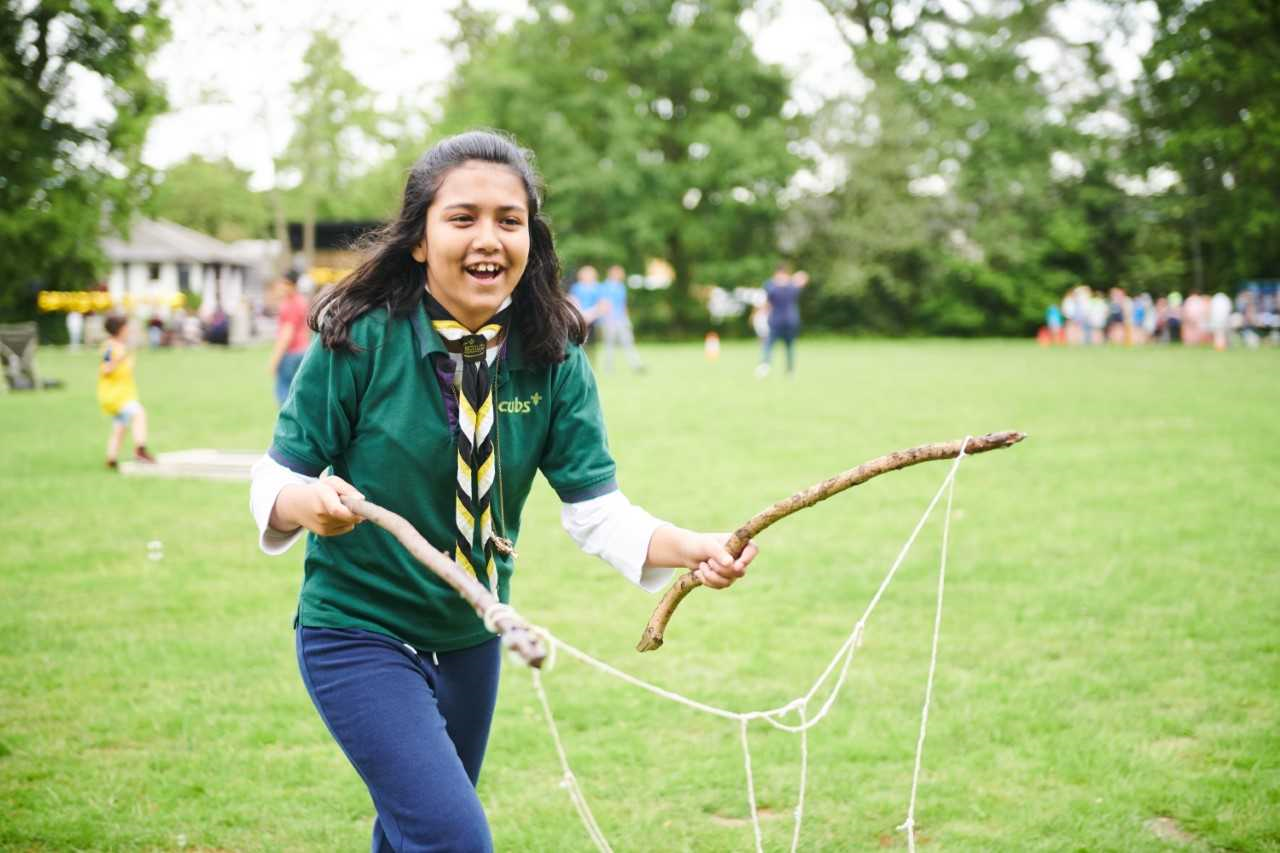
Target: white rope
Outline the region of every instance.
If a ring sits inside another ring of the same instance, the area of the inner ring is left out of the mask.
[[[936,607],[930,658],[924,702],[921,714],[920,728],[916,750],[907,817],[902,826],[907,834],[909,853],[915,853],[915,811],[918,785],[937,660],[944,597],[946,564],[949,542],[949,529],[954,491],[954,478],[948,488],[946,511],[944,515]],[[957,458],[957,464],[963,457],[968,440],[967,436]]]
[[[511,617],[516,616],[516,612],[511,606],[498,602],[496,602],[486,609],[482,617],[483,624],[490,633],[499,634],[498,619],[505,617]]]
[[[800,781],[796,807],[794,813],[794,824],[791,853],[796,853],[800,835],[806,790],[808,759],[808,728],[803,726],[807,709],[806,705],[802,705],[797,709],[801,719],[802,725],[800,733],[801,750],[800,773]]]
[[[707,704],[668,690],[620,670],[575,647],[544,628],[537,629],[556,646],[586,664],[626,682],[672,701],[706,713],[730,719],[763,719],[781,730],[798,734],[801,728],[778,722],[775,718],[783,716],[810,701],[838,664],[844,660],[839,679],[817,715],[803,724],[807,727],[813,727],[827,714],[847,676],[853,653],[860,644],[865,624],[907,555],[939,499],[953,480],[960,457],[932,499],[862,616],[824,671],[805,695],[779,707],[764,710],[746,711],[735,711]]]
[[[755,840],[756,853],[763,853],[762,840],[762,834],[756,800],[748,736],[748,729],[749,721],[745,718],[740,718],[740,738],[744,756],[744,762],[746,778],[749,809],[752,822]]]
[[[558,647],[574,658],[606,674],[674,702],[702,712],[738,721],[746,775],[748,804],[751,816],[757,853],[763,853],[763,840],[756,798],[747,730],[750,720],[762,719],[781,731],[801,734],[801,779],[795,811],[791,852],[798,848],[807,784],[808,756],[807,732],[828,714],[845,683],[855,653],[861,645],[866,624],[944,492],[948,495],[943,530],[938,592],[931,655],[907,817],[898,828],[907,831],[910,853],[915,851],[914,818],[918,783],[938,652],[954,481],[968,442],[967,436],[958,456],[858,621],[817,680],[805,695],[773,709],[749,711],[735,711],[707,704],[665,689],[616,668],[563,641],[541,626],[530,626],[545,639],[549,650],[543,671],[550,671]],[[612,852],[594,817],[570,767],[537,669],[532,669],[534,687],[540,701],[563,769],[563,783],[586,829],[600,851]],[[839,675],[816,715],[808,717],[808,705],[838,666]],[[501,604],[488,608],[483,620],[492,632],[496,619],[511,609]],[[780,719],[793,711],[799,715],[799,725],[786,724]]]
[[[572,802],[578,812],[589,835],[601,853],[612,853],[612,850],[594,817],[571,769],[550,708],[549,702],[542,686],[540,674],[537,669],[531,668],[532,682],[536,693],[541,703],[563,771],[562,786],[568,790]]]

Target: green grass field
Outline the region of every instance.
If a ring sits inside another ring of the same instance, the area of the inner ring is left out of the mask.
[[[1021,446],[965,461],[958,475],[940,658],[916,818],[924,850],[1280,850],[1280,351],[1041,350],[1026,342],[803,342],[799,378],[752,379],[753,346],[731,343],[713,364],[693,344],[646,348],[649,373],[600,379],[622,488],[653,513],[693,528],[730,529],[770,502],[871,457],[916,444],[1012,427],[1031,434]],[[0,848],[8,850],[366,850],[372,809],[364,789],[315,714],[296,673],[290,624],[301,571],[301,547],[278,559],[258,552],[244,484],[117,477],[101,469],[108,423],[94,402],[94,354],[41,350],[39,362],[65,389],[0,398]],[[555,495],[540,482],[525,514],[514,602],[524,614],[598,657],[690,697],[737,709],[771,708],[804,693],[848,633],[947,470],[935,462],[872,481],[767,530],[748,579],[728,592],[694,594],[673,621],[664,650],[641,657],[632,650],[655,600],[577,550],[561,529]],[[736,724],[686,710],[564,659],[544,678],[573,766],[605,833],[617,851],[752,849]],[[810,735],[810,778],[801,850],[900,849],[928,658],[941,528],[937,514],[874,614],[838,705]],[[263,350],[141,352],[137,371],[157,450],[265,447],[275,416]],[[527,671],[507,666],[481,790],[500,851],[586,851],[592,847],[567,797]],[[767,850],[788,849],[798,777],[798,740],[759,723],[750,730]],[[148,559],[148,541],[163,541],[163,560]]]

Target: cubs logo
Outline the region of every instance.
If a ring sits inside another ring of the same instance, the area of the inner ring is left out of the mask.
[[[533,408],[539,404],[542,398],[540,394],[534,393],[529,399],[523,400],[517,398],[499,402],[497,408],[500,413],[515,414],[526,414],[531,412]]]

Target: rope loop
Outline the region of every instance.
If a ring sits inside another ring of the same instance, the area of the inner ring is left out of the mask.
[[[554,667],[558,649],[605,674],[696,711],[737,721],[745,775],[747,798],[756,851],[762,851],[764,840],[757,800],[748,732],[750,721],[759,719],[782,731],[800,735],[800,779],[796,805],[793,811],[792,853],[798,849],[807,792],[808,766],[808,732],[828,714],[844,686],[855,654],[862,646],[868,621],[938,502],[946,497],[931,655],[922,711],[906,820],[895,829],[906,833],[909,853],[915,852],[915,813],[929,709],[937,665],[955,475],[973,436],[966,436],[951,468],[844,642],[806,694],[778,707],[766,710],[736,711],[706,704],[666,689],[618,669],[557,638],[550,630],[530,623],[527,627],[546,643],[548,652],[541,671],[545,674]],[[538,670],[531,668],[532,681],[563,771],[560,786],[566,789],[592,841],[602,853],[612,852],[572,771]],[[496,622],[505,616],[519,617],[510,606],[498,603],[488,607],[483,616],[485,627],[496,634]],[[821,701],[816,695],[834,674],[835,680]],[[793,712],[799,715],[798,725],[782,721]],[[810,703],[820,703],[816,713],[810,714]]]
[[[499,634],[500,632],[497,624],[497,620],[503,617],[512,617],[516,616],[516,611],[510,606],[501,602],[497,602],[487,608],[482,617],[484,626],[490,633]]]

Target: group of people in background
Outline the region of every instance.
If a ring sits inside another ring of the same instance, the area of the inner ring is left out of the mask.
[[[635,345],[632,323],[627,310],[627,283],[624,269],[617,264],[610,267],[602,282],[594,265],[584,265],[578,269],[575,280],[569,287],[569,298],[582,315],[588,326],[587,352],[593,364],[596,360],[596,351],[602,342],[604,349],[602,364],[604,372],[613,372],[617,352],[621,351],[633,371],[643,372],[645,368]],[[785,350],[785,367],[788,377],[796,371],[795,345],[800,331],[800,294],[810,281],[806,271],[793,271],[791,265],[785,262],[778,265],[759,291],[752,291],[758,297],[751,315],[751,324],[761,344],[760,359],[754,373],[760,379],[770,373],[773,348],[780,342]]]
[[[216,307],[207,321],[202,321],[198,313],[190,308],[178,309],[168,312],[152,311],[143,325],[148,346],[152,348],[199,345],[204,343],[229,345],[229,317],[220,307]],[[110,336],[106,321],[114,314],[87,314],[77,311],[69,311],[65,314],[69,349],[76,352],[86,343],[96,346]]]
[[[625,271],[621,265],[609,266],[605,279],[601,281],[595,266],[583,265],[577,272],[576,281],[569,287],[569,298],[582,315],[589,329],[586,347],[590,360],[595,364],[597,348],[602,341],[604,346],[603,367],[606,372],[613,372],[616,352],[621,351],[633,371],[641,374],[645,369],[635,345],[634,334],[627,308],[627,287]]]
[[[1234,343],[1256,348],[1264,339],[1280,343],[1280,316],[1276,291],[1253,287],[1242,289],[1234,300],[1223,291],[1210,295],[1193,292],[1184,297],[1177,291],[1156,297],[1144,292],[1132,297],[1121,288],[1114,287],[1104,294],[1082,284],[1069,290],[1060,303],[1046,308],[1045,323],[1038,335],[1041,345],[1072,345],[1174,343],[1198,346],[1208,344],[1221,351]]]

